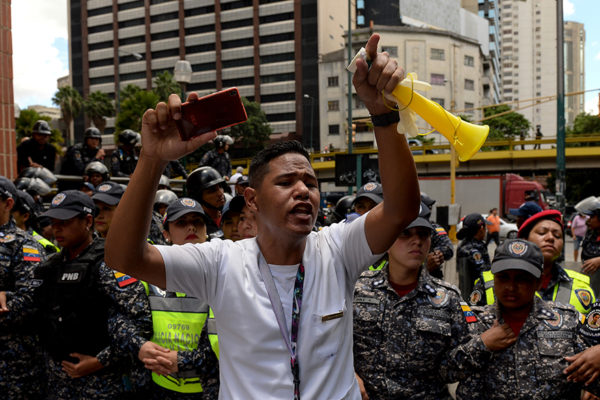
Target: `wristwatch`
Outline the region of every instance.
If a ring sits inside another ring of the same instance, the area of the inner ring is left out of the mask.
[[[400,121],[400,117],[398,111],[391,111],[385,114],[377,115],[371,115],[372,124],[376,127],[385,127]]]

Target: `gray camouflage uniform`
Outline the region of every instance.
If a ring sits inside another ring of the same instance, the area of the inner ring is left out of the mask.
[[[580,332],[580,315],[573,307],[542,300],[536,296],[531,312],[521,329],[516,343],[501,351],[492,352],[487,349],[480,338],[480,334],[491,327],[497,317],[496,305],[472,308],[481,323],[469,325],[474,336],[469,342],[461,345],[452,351],[452,357],[458,366],[457,374],[462,378],[457,390],[457,399],[509,399],[514,400],[545,399],[580,400],[582,385],[568,381],[562,371],[569,365],[564,357],[584,351],[588,346]],[[585,389],[597,395],[599,388],[597,381]],[[499,324],[505,322],[500,317]]]
[[[369,399],[450,399],[446,384],[454,381],[452,361],[447,358],[450,350],[469,339],[466,316],[461,307],[461,299],[457,288],[428,274],[426,268],[422,268],[416,288],[401,299],[390,284],[388,278],[388,264],[380,270],[363,272],[355,287],[354,298],[354,353],[355,371],[363,380]]]
[[[597,230],[588,229],[581,245],[581,260],[584,262],[589,259],[600,257],[600,232],[596,231]],[[596,271],[595,273],[591,274],[590,279],[590,285],[594,291],[594,293],[600,293],[600,271]]]
[[[440,225],[433,222],[431,222],[433,228],[431,236],[431,240],[430,253],[439,250],[443,255],[444,261],[447,261],[453,257],[454,253],[454,248],[452,243],[448,236],[448,234],[444,228]],[[431,275],[439,279],[443,279],[443,270],[442,272],[443,262],[438,268],[430,272]]]
[[[8,312],[0,313],[0,399],[39,399],[44,398],[46,385],[43,367],[43,359],[39,346],[39,340],[29,318],[28,302],[26,296],[30,279],[34,270],[45,257],[43,248],[26,232],[16,227],[15,222],[11,219],[8,223],[0,227],[0,291],[6,291]]]

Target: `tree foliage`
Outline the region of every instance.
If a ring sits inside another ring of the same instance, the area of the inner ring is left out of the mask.
[[[531,126],[530,122],[521,114],[514,112],[509,112],[509,113],[501,116],[495,117],[485,121],[485,124],[489,126],[490,130],[486,142],[489,142],[505,140],[511,140],[517,138],[524,138],[527,136]],[[512,109],[506,105],[498,105],[500,106],[489,107],[484,110],[484,116],[487,117],[506,112]],[[508,146],[497,146],[492,148],[488,147],[483,150],[493,150],[506,149]]]
[[[83,100],[79,92],[71,86],[65,86],[60,88],[59,88],[52,99],[53,104],[59,106],[61,110],[63,119],[66,125],[67,137],[70,137],[70,126],[73,119],[78,117],[82,109]]]
[[[578,135],[584,135],[588,136],[595,135],[600,135],[600,117],[596,115],[592,115],[584,112],[577,115],[573,122],[573,126],[567,128],[567,135],[571,136]]]
[[[137,88],[140,90],[131,90],[132,94],[125,97],[121,102],[121,106],[120,113],[117,115],[115,135],[125,129],[131,129],[137,132],[141,131],[141,123],[143,115],[148,108],[155,108],[159,100],[158,95],[152,91],[147,91]]]
[[[242,148],[249,152],[248,156],[252,155],[264,148],[270,139],[272,130],[267,120],[266,115],[262,110],[259,103],[250,101],[242,97],[243,104],[246,110],[248,117],[247,122],[234,126],[229,129],[229,134],[235,141],[235,147]]]
[[[106,118],[114,116],[115,110],[114,106],[110,98],[105,92],[96,91],[89,94],[88,98],[83,101],[85,113],[93,122],[96,127],[102,132],[106,126]]]
[[[46,120],[50,125],[51,119],[49,116],[43,116],[33,109],[26,109],[21,111],[16,121],[17,145],[21,143],[24,138],[32,137],[33,125],[39,120]],[[55,146],[60,155],[62,148],[61,144],[65,141],[59,129],[51,129],[52,132],[49,143]]]
[[[174,93],[181,96],[182,89],[179,84],[175,80],[172,74],[167,70],[166,70],[156,75],[153,82],[155,86],[153,89],[158,96],[160,100],[166,102],[168,99],[169,95]]]

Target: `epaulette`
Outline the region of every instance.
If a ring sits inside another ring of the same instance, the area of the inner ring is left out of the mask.
[[[382,270],[380,269],[376,270],[372,270],[366,269],[368,270],[363,271],[360,276],[359,279],[364,278],[370,279],[375,277],[382,273]]]
[[[448,289],[453,291],[458,295],[460,296],[460,292],[459,288],[452,284],[442,279],[432,276],[431,275],[431,280],[437,285],[442,286]]]

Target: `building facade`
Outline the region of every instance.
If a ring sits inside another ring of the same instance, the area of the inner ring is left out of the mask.
[[[192,81],[187,86],[187,91],[195,91],[202,95],[229,87],[238,87],[242,96],[260,103],[274,132],[273,139],[296,138],[319,149],[319,134],[310,137],[310,128],[318,125],[319,118],[318,91],[318,56],[340,44],[343,27],[322,22],[327,15],[335,14],[343,22],[345,0],[339,0],[101,0],[70,0],[71,77],[73,86],[85,96],[97,89],[114,97],[118,89],[132,83],[145,89],[151,88],[154,76],[165,70],[172,71],[177,60],[184,59],[190,62],[193,70]],[[79,138],[85,127],[81,119],[74,127]],[[108,120],[108,127],[114,126],[114,120]],[[320,36],[332,39],[319,41]],[[341,10],[337,14],[330,9]]]
[[[570,21],[566,21],[564,25],[564,43],[565,93],[581,92],[585,90],[585,59],[584,55],[585,41],[585,32],[583,24]],[[572,126],[574,120],[576,116],[585,111],[584,102],[584,93],[565,97],[565,119],[567,126]]]
[[[12,42],[11,19],[11,0],[0,0],[0,175],[5,176],[12,180],[16,177],[17,173],[16,166],[16,143],[15,120],[15,110],[13,86]]]

